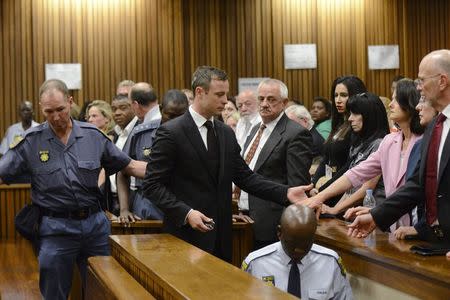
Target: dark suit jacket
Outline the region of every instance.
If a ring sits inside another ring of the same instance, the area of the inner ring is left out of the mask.
[[[290,186],[306,185],[310,183],[310,178],[309,171],[312,160],[312,137],[308,130],[291,120],[284,113],[280,119],[260,152],[253,171],[279,183]],[[253,195],[249,195],[249,212],[250,216],[255,222],[253,225],[255,241],[277,241],[277,228],[284,206],[271,202],[265,201]],[[250,143],[261,125],[257,124],[252,130],[244,146],[244,150],[248,148]]]
[[[413,174],[406,183],[380,205],[370,211],[376,223],[381,229],[385,230],[402,215],[410,211],[417,205],[419,210],[424,210],[426,201],[425,196],[425,177],[426,163],[428,152],[428,147],[430,140],[432,131],[435,127],[436,117],[425,132],[422,141],[421,157]],[[438,220],[444,234],[444,239],[450,243],[450,165],[449,161],[450,155],[450,133],[446,138],[439,167],[437,197],[437,206]],[[420,226],[415,228],[419,233],[419,237],[426,240],[435,241],[435,237],[431,229],[426,222],[419,221]]]
[[[240,149],[232,129],[221,122],[214,121],[215,130],[219,141],[220,157],[219,175],[215,177],[212,173],[207,160],[207,151],[197,127],[188,110],[184,115],[165,123],[158,129],[152,149],[143,187],[145,196],[154,200],[155,204],[164,212],[164,230],[226,260],[231,261],[231,235],[232,231],[231,206],[232,181],[244,190],[269,200],[282,204],[286,203],[287,186],[276,184],[251,171],[240,155]],[[214,230],[207,233],[203,233],[193,230],[185,221],[186,216],[190,209],[195,209],[214,219],[216,225]]]

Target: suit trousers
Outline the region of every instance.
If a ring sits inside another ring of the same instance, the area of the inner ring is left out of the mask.
[[[40,241],[38,259],[40,276],[39,283],[41,293],[44,299],[67,299],[71,288],[73,270],[76,262],[79,268],[83,286],[85,287],[87,267],[87,258],[91,256],[105,256],[110,255],[109,236],[111,233],[111,228],[110,223],[103,211],[100,211],[83,220],[78,220],[62,218],[56,218],[44,216],[41,223],[40,230]]]

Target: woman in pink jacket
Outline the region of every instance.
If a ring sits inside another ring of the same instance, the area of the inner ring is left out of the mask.
[[[376,151],[370,155],[367,159],[348,171],[331,185],[320,193],[303,203],[312,207],[318,207],[328,199],[353,187],[360,187],[352,196],[342,199],[332,208],[324,206],[321,212],[325,213],[336,214],[343,211],[347,208],[353,206],[364,197],[366,189],[374,187],[381,175],[384,182],[385,192],[387,197],[404,184],[407,165],[410,153],[416,141],[421,138],[423,132],[423,128],[420,124],[418,114],[415,108],[419,101],[420,95],[416,89],[413,81],[409,79],[400,80],[392,97],[392,101],[389,106],[391,112],[390,117],[399,128],[399,132],[391,133],[385,137]],[[391,228],[391,232],[400,226],[411,226],[411,221],[409,215],[405,215],[395,224]]]

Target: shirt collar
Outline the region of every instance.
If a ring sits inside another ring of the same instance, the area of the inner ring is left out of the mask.
[[[272,132],[275,127],[276,126],[278,122],[284,114],[284,112],[282,112],[276,119],[266,124],[265,125],[269,132]]]
[[[283,265],[289,266],[290,264],[291,259],[286,253],[282,247],[280,240],[277,244],[277,251],[279,254],[279,256]],[[311,250],[301,259],[300,264],[303,265],[307,264],[310,259],[310,256]]]
[[[159,109],[159,105],[155,105],[154,107],[147,112],[144,118],[144,122],[142,123],[147,123],[154,120],[159,119],[163,118],[162,117]]]
[[[189,112],[191,115],[195,123],[198,128],[202,127],[207,120],[207,119],[198,113],[190,106],[189,108]],[[214,125],[214,119],[212,116],[209,120],[213,123],[213,127]]]
[[[450,104],[448,105],[443,109],[442,114],[444,114],[445,115],[447,119],[445,120],[449,120],[450,118]]]

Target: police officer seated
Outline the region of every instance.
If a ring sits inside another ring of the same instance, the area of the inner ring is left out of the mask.
[[[351,288],[337,253],[332,250],[313,243],[317,223],[315,215],[312,209],[296,204],[292,204],[283,211],[278,229],[278,236],[280,241],[253,252],[247,256],[242,265],[242,269],[255,277],[303,299],[353,299]]]

